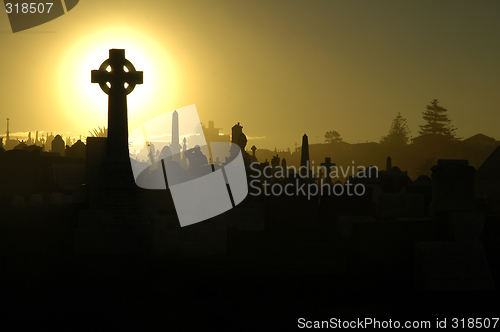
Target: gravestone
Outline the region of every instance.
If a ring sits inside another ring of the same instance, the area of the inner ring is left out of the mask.
[[[480,240],[484,225],[484,214],[476,210],[474,191],[474,177],[475,169],[468,165],[468,160],[439,160],[437,165],[432,167],[432,196],[431,211],[437,224],[440,237],[446,241],[429,241],[416,243],[414,248],[415,266],[415,280],[418,287],[429,290],[489,290],[494,289],[494,282],[491,276],[483,244]]]
[[[252,162],[256,162],[257,160],[255,153],[255,152],[257,149],[254,144],[251,148],[252,152]]]
[[[364,202],[367,204],[374,204],[378,202],[379,195],[382,191],[380,176],[383,171],[379,171],[376,166],[367,166],[364,170],[360,170],[355,177],[349,176],[349,182],[354,185],[358,184],[362,184],[365,189],[367,194],[363,195],[366,199],[369,193],[369,202]]]
[[[416,242],[414,248],[415,280],[417,288],[428,290],[492,290],[495,286],[489,268],[482,242],[478,241],[423,241],[421,242]]]
[[[125,57],[125,50],[111,49],[109,53],[109,59],[103,62],[98,70],[92,70],[92,83],[98,83],[103,91],[108,95],[108,135],[105,141],[105,148],[100,141],[99,154],[102,159],[97,161],[96,172],[98,177],[94,183],[90,183],[96,190],[95,194],[101,194],[99,204],[109,209],[121,211],[124,207],[125,209],[138,200],[137,193],[129,158],[128,141],[127,95],[132,92],[137,84],[143,84],[143,73],[136,71],[133,65]]]
[[[85,164],[81,163],[54,163],[52,166],[52,172],[53,180],[58,187],[62,190],[69,191],[74,191],[78,190],[80,185],[82,185],[85,181]]]
[[[423,195],[412,193],[400,192],[402,193],[379,193],[377,204],[377,214],[381,219],[402,218],[420,218],[426,216],[425,201]]]
[[[52,141],[51,144],[51,151],[57,153],[58,153],[62,156],[65,156],[65,143],[60,135],[56,135]]]
[[[402,171],[396,166],[392,166],[389,170],[380,172],[380,184],[384,192],[391,193],[397,193],[402,191],[402,190],[407,188],[411,181],[408,176],[406,171]]]
[[[431,212],[435,214],[441,211],[466,211],[475,210],[474,182],[475,168],[468,165],[468,160],[448,160],[440,159],[437,164],[431,168],[432,172],[432,180],[433,188],[431,208]]]
[[[136,70],[130,61],[125,58],[125,50],[112,48],[109,52],[109,59],[103,62],[98,70],[93,70],[91,79],[92,83],[98,83],[101,88],[108,96],[108,138],[93,138],[88,140],[86,164],[87,164],[86,187],[89,203],[89,209],[80,211],[78,228],[76,234],[75,251],[80,254],[137,255],[153,255],[163,253],[164,249],[159,231],[162,227],[156,215],[145,208],[142,192],[135,184],[131,167],[128,148],[127,95],[132,92],[137,84],[143,84],[143,73]]]
[[[277,173],[279,173],[283,174],[280,165],[280,159],[278,155],[278,153],[275,157],[274,155],[271,161],[272,173],[273,178],[272,181],[274,182],[276,181],[279,174]]]
[[[305,133],[302,138],[301,160],[300,168],[299,168],[298,172],[301,178],[312,178],[312,174],[310,172],[310,167],[309,150],[308,137]]]
[[[427,217],[429,214],[429,210],[430,204],[432,200],[432,180],[426,175],[420,175],[414,182],[407,187],[407,192],[410,193],[422,195],[424,200],[424,212]]]
[[[371,279],[369,276],[371,272],[375,272],[379,275],[385,275],[392,274],[398,278],[406,278],[410,277],[413,265],[413,246],[416,241],[421,241],[438,240],[433,221],[429,219],[419,218],[410,218],[394,220],[374,220],[370,221],[368,217],[360,218],[359,216],[352,225],[352,231],[350,237],[353,245],[352,250],[354,266],[361,274],[366,276]],[[376,280],[382,280],[375,277],[372,281],[364,279],[373,286],[372,282]]]
[[[449,211],[444,216],[446,223],[447,234],[445,235],[450,239],[460,241],[479,241],[481,237],[484,228],[485,216],[483,212],[477,211]]]
[[[483,220],[480,215],[475,215],[477,210],[476,206],[474,184],[475,168],[468,165],[468,160],[446,160],[440,159],[437,164],[431,168],[432,172],[432,194],[431,213],[435,218],[441,233],[448,239],[459,239],[463,236],[468,237],[467,233],[471,230],[481,233]],[[460,216],[466,212],[469,217]]]
[[[331,163],[331,159],[330,157],[326,157],[325,160],[326,161],[319,166],[321,166],[325,168],[325,180],[327,184],[331,184],[331,169],[335,167],[336,167],[336,165],[335,163]]]
[[[80,140],[79,140],[74,144],[70,147],[70,148],[66,150],[66,156],[68,157],[85,159],[86,155],[86,145]]]

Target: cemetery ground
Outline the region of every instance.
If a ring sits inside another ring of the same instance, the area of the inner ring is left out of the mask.
[[[2,324],[19,330],[25,327],[41,330],[61,327],[67,330],[96,328],[111,329],[135,328],[145,330],[162,327],[168,330],[220,329],[237,329],[288,330],[296,328],[299,317],[314,320],[371,318],[396,320],[415,319],[434,321],[446,317],[469,318],[498,316],[500,305],[499,290],[424,291],[415,287],[411,242],[419,237],[432,238],[435,227],[431,221],[407,221],[405,228],[389,221],[376,228],[366,224],[354,227],[352,237],[343,237],[335,223],[316,223],[314,227],[304,227],[298,222],[290,222],[290,227],[269,227],[259,232],[234,228],[227,228],[227,255],[207,257],[191,257],[179,255],[148,257],[89,255],[75,255],[74,240],[80,204],[5,208],[0,227],[0,239]],[[499,217],[487,217],[482,239],[495,283],[499,284],[498,257]],[[284,223],[287,217],[267,210],[265,219]]]
[[[440,159],[432,169],[433,177],[424,176],[412,183],[406,173],[391,165],[392,158],[387,157],[386,170],[379,178],[353,177],[352,182],[367,185],[361,196],[346,195],[326,197],[249,196],[234,208],[214,218],[181,228],[169,190],[156,191],[139,189],[129,166],[126,95],[143,81],[142,76],[125,57],[125,50],[111,49],[110,55],[92,75],[92,82],[97,83],[108,96],[108,138],[87,139],[84,182],[83,167],[56,166],[51,173],[67,175],[51,179],[49,161],[21,152],[5,152],[6,157],[29,158],[41,163],[21,162],[29,171],[13,177],[18,164],[11,163],[3,193],[9,198],[0,200],[0,237],[2,325],[43,329],[125,329],[150,330],[154,326],[167,330],[230,329],[288,330],[298,327],[298,319],[316,320],[372,318],[382,320],[415,320],[494,318],[500,313],[499,279],[500,245],[500,218],[483,212],[475,196],[473,167],[465,160]],[[247,140],[239,124],[233,127],[232,142],[239,145],[248,164],[251,158],[245,151]],[[303,135],[300,166],[310,164],[308,138]],[[173,124],[171,146],[178,148],[179,132]],[[483,179],[491,183],[491,172],[483,172]],[[270,180],[286,185],[288,180],[275,177]],[[270,163],[276,168],[280,161],[277,155]],[[323,165],[329,168],[333,165],[328,157]],[[195,205],[200,201],[188,199],[187,203]],[[492,169],[499,169],[494,159]]]

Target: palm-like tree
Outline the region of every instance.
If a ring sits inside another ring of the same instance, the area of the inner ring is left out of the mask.
[[[424,175],[431,176],[432,174],[431,168],[435,165],[437,164],[437,160],[432,158],[424,158],[418,162],[416,169],[415,169],[417,176]]]
[[[104,127],[101,128],[99,125],[98,129],[95,128],[90,131],[89,130],[90,136],[91,137],[107,137],[108,129]]]

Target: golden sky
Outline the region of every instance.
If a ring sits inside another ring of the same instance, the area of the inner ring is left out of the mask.
[[[107,125],[107,97],[96,84],[90,84],[90,72],[107,59],[109,48],[125,48],[127,57],[138,70],[144,71],[144,82],[129,95],[129,131],[157,115],[195,103],[201,120],[206,125],[210,119],[227,134],[235,123],[240,122],[249,138],[248,147],[290,149],[307,132],[311,143],[322,142],[326,131],[337,130],[348,143],[377,141],[388,132],[392,119],[400,112],[408,121],[413,136],[418,136],[418,126],[424,124],[421,113],[435,97],[447,109],[459,137],[466,138],[480,132],[499,139],[500,109],[500,1],[420,1],[250,0],[177,1],[82,0],[74,9],[63,16],[40,26],[13,35],[6,14],[0,14],[0,133],[5,131],[5,118],[11,118],[11,133],[38,131],[60,133],[63,137],[85,135],[93,128]]]

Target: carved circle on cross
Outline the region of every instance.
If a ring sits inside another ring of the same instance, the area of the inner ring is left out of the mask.
[[[133,72],[137,72],[135,68],[132,63],[128,60],[127,59],[123,59],[124,64],[117,69],[114,69],[109,58],[100,65],[99,70],[100,71],[108,71],[107,68],[111,66],[111,71],[109,72],[116,70],[133,73]],[[107,83],[114,84],[108,80],[108,81],[104,82],[104,81],[99,82],[99,85],[104,92],[109,95],[111,90],[110,86],[107,85]],[[127,88],[124,86],[126,94],[130,94],[134,89],[137,83],[133,82],[127,82],[128,84]],[[127,71],[124,70],[124,68],[127,68]]]
[[[132,92],[137,84],[143,84],[143,71],[137,71],[130,61],[125,58],[125,49],[109,49],[109,58],[101,64],[98,70],[92,70],[91,79],[92,83],[98,83],[102,90],[109,95],[115,93],[126,95]]]

